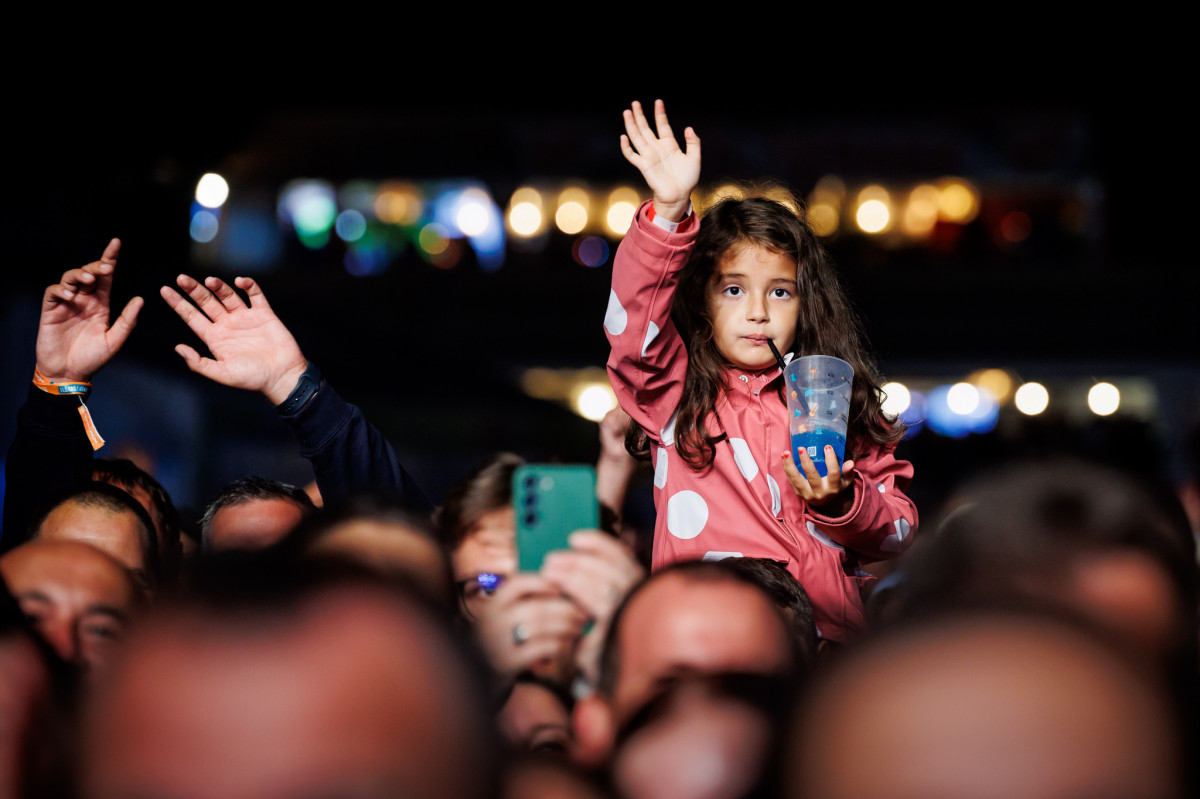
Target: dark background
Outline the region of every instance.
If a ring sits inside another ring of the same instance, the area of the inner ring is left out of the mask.
[[[1119,418],[1076,428],[1060,417],[1014,423],[989,436],[944,441],[925,433],[904,445],[926,487],[913,490],[933,503],[963,474],[1017,453],[1065,451],[1129,461],[1144,473],[1183,481],[1191,468],[1185,443],[1196,421],[1197,365],[1196,153],[1185,73],[1156,53],[1115,64],[1123,48],[1065,46],[1051,37],[922,54],[917,42],[895,43],[864,62],[846,45],[758,60],[744,45],[664,63],[651,48],[601,59],[607,43],[578,47],[579,67],[561,66],[573,50],[564,39],[543,51],[497,48],[467,58],[461,42],[364,62],[296,42],[257,52],[252,64],[233,61],[227,41],[213,66],[170,53],[170,38],[153,53],[74,51],[66,80],[26,61],[10,71],[0,236],[4,254],[0,442],[6,445],[31,366],[38,297],[63,271],[96,258],[111,235],[123,238],[115,305],[138,293],[148,300],[129,345],[100,377],[90,406],[114,453],[135,445],[183,505],[202,505],[226,480],[253,471],[304,482],[305,466],[264,400],[204,383],[171,350],[192,335],[158,297],[158,287],[196,268],[187,223],[197,178],[218,171],[239,191],[270,195],[296,177],[432,180],[468,177],[484,181],[502,207],[514,188],[531,179],[636,185],[639,178],[619,153],[620,112],[633,99],[665,98],[677,131],[691,123],[704,141],[704,181],[774,179],[805,195],[822,175],[902,185],[956,174],[981,186],[985,210],[974,223],[919,247],[888,249],[863,236],[842,235],[828,242],[888,375],[958,378],[979,367],[1002,366],[1029,380],[1065,374],[1102,378],[1150,374],[1172,411],[1165,427]],[[340,241],[314,253],[291,239],[280,268],[256,275],[276,310],[333,384],[381,427],[437,500],[452,481],[489,452],[508,448],[536,458],[591,461],[597,453],[596,427],[556,405],[524,397],[516,383],[524,367],[602,367],[608,352],[602,329],[611,263],[589,270],[571,260],[571,238],[559,235],[537,256],[512,253],[500,271],[485,274],[469,258],[450,271],[437,269],[409,254],[375,277],[355,278],[342,269]],[[1034,231],[1020,246],[997,245],[994,222],[1007,209],[1025,210]],[[1084,233],[1061,225],[1064,204],[1083,195],[1093,204]]]

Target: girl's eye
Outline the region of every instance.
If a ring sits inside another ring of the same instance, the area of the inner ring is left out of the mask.
[[[729,286],[724,289],[722,293],[727,296],[734,297],[740,296],[744,293],[740,286]]]
[[[791,294],[789,290],[782,288],[777,288],[772,290],[772,297],[779,299],[786,299],[790,298]]]

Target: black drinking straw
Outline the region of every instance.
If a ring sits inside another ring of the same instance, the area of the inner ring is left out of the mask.
[[[768,344],[772,353],[782,371],[786,369],[786,363],[778,350],[772,339],[768,338]]]

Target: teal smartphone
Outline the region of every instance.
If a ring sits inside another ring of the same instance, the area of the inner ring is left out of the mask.
[[[518,468],[513,475],[513,504],[516,526],[516,542],[519,571],[539,571],[547,552],[569,548],[567,539],[572,532],[581,529],[594,529],[598,527],[598,507],[595,495],[595,470],[589,465],[527,464]]]

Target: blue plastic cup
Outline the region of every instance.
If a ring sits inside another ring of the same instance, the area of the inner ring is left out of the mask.
[[[842,359],[825,355],[809,355],[793,359],[785,369],[784,378],[793,458],[797,468],[801,468],[800,451],[806,451],[822,477],[826,475],[825,446],[833,446],[839,466],[843,463],[853,382],[853,367]]]

